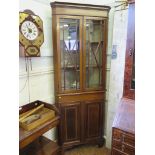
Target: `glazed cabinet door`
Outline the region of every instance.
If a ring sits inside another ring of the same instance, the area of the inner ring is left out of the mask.
[[[105,85],[104,80],[105,82],[105,78],[106,52],[106,19],[105,19],[98,17],[84,17],[84,52],[83,50],[84,57],[83,61],[84,67],[84,86],[86,90],[103,90]]]
[[[57,44],[58,42],[58,53],[57,51],[58,57],[58,74],[59,92],[67,93],[70,92],[76,92],[81,90],[82,86],[82,39],[82,17],[76,16],[71,16],[59,15],[57,18],[57,26],[58,32],[57,30],[58,36]]]
[[[85,141],[88,141],[92,139],[100,139],[98,138],[102,137],[103,121],[103,102],[99,101],[94,101],[96,102],[89,101],[91,102],[85,102],[84,105],[84,116],[85,114],[84,121],[85,119],[84,128],[84,136]]]
[[[65,145],[66,145],[71,142],[75,144],[75,143],[79,143],[81,139],[81,128],[80,130],[81,124],[80,126],[81,118],[81,103],[79,102],[74,103],[76,102],[72,103],[68,103],[66,105],[66,103],[61,105],[61,115],[62,113],[61,121],[62,119],[61,124],[61,129],[62,139],[63,137],[62,141],[64,144]]]

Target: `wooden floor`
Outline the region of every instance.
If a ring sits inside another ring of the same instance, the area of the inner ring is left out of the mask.
[[[79,146],[69,150],[65,152],[65,155],[110,155],[110,150],[104,147],[99,148],[98,146],[94,146],[86,145],[84,146]]]

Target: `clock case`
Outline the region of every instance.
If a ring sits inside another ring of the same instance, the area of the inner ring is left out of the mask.
[[[25,12],[19,12],[19,44],[20,42],[19,47],[19,56],[22,57],[39,57],[40,55],[40,47],[43,43],[44,41],[43,26],[43,22],[39,16],[37,15]],[[21,28],[22,24],[26,21],[30,21],[34,23],[37,26],[38,32],[39,30],[37,38],[33,40],[29,40],[23,35],[21,31]]]

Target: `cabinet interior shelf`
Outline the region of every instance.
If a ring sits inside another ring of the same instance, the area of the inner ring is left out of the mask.
[[[74,67],[76,66],[69,66],[65,67],[61,67],[61,69],[76,69],[76,71],[79,71],[80,67],[78,66]]]
[[[92,68],[102,68],[102,66],[90,65],[89,67],[87,64],[86,68],[89,68],[87,67]],[[75,69],[75,67],[73,66],[68,66],[66,67],[61,67],[61,69],[64,69],[62,70],[67,69]],[[78,66],[76,71],[80,71]]]
[[[102,42],[104,41],[92,41],[88,43],[95,44],[104,43]]]

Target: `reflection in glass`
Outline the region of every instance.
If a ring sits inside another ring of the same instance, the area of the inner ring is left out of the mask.
[[[61,59],[61,86],[62,90],[76,90],[80,89],[80,84],[79,86],[80,78],[80,70],[79,49],[79,20],[77,19],[60,19],[60,41]]]
[[[88,19],[87,21],[86,19],[86,67],[86,88],[98,88],[102,87],[102,66],[103,62],[102,58],[103,40],[103,27],[104,21],[102,20],[92,20]]]

